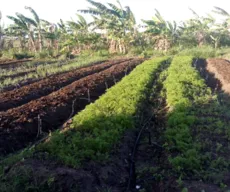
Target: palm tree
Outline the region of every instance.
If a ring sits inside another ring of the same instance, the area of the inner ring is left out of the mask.
[[[156,49],[163,50],[167,51],[172,45],[173,44],[175,43],[179,33],[178,29],[177,24],[175,21],[173,22],[166,21],[161,15],[158,10],[154,10],[156,11],[155,18],[154,16],[152,20],[142,20],[146,25],[146,29],[145,33],[146,33],[152,36],[155,41],[155,43]]]
[[[213,22],[210,19],[199,16],[194,10],[190,9],[194,16],[194,18],[188,20],[182,23],[182,26],[180,27],[182,31],[182,36],[184,41],[187,41],[186,37],[187,38],[193,38],[194,43],[198,44],[199,47],[201,47],[206,41],[209,34],[209,25],[210,21]]]
[[[94,21],[89,25],[95,27],[92,29],[98,29],[102,32],[105,32],[106,36],[107,40],[108,38],[109,44],[110,52],[117,52],[126,53],[127,51],[127,45],[129,42],[129,38],[130,34],[135,31],[135,25],[136,23],[134,15],[129,7],[122,8],[121,2],[117,0],[117,5],[110,3],[109,2],[107,6],[99,2],[98,2],[91,0],[87,0],[93,7],[86,10],[79,10],[80,12],[90,14],[94,17]]]
[[[10,16],[6,16],[11,20],[14,21],[14,25],[13,25],[9,27],[10,29],[8,30],[13,31],[11,30],[17,31],[17,29],[19,33],[24,36],[23,39],[27,34],[29,38],[29,42],[28,45],[29,47],[31,43],[33,51],[37,52],[36,51],[36,48],[35,43],[34,34],[32,26],[33,20],[29,18],[28,18],[23,15],[19,13],[16,13],[16,15],[17,17]]]
[[[32,14],[34,18],[33,20],[31,19],[26,21],[35,27],[38,33],[38,34],[39,50],[42,51],[43,47],[42,35],[42,31],[41,24],[42,20],[40,19],[38,15],[35,11],[35,10],[30,7],[27,7],[26,5],[25,9],[28,9]]]
[[[74,51],[73,51],[76,55],[76,53],[80,53],[82,49],[91,49],[97,42],[99,36],[100,38],[100,35],[90,30],[90,25],[82,15],[77,14],[78,20],[76,21],[67,21],[68,31],[68,32],[70,35],[69,40],[72,40],[68,42],[74,47]],[[73,43],[70,43],[71,42]]]
[[[211,37],[214,41],[215,42],[220,42],[222,37],[222,39],[229,39],[230,37],[230,14],[226,11],[223,9],[219,7],[214,7],[215,9],[214,8],[213,12],[218,14],[224,17],[225,19],[223,23],[219,24],[216,25],[218,33],[217,32]],[[215,35],[216,34],[221,34],[217,37],[214,37]]]
[[[76,34],[80,32],[81,33],[88,33],[89,31],[89,26],[85,18],[82,16],[78,14],[77,13],[78,20],[76,22],[72,20],[73,21],[67,21],[67,25],[69,26],[69,30],[74,33]]]
[[[3,39],[2,39],[4,32],[4,28],[1,22],[2,18],[2,14],[0,10],[0,51],[3,47]]]

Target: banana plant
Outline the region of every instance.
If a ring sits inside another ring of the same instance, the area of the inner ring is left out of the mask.
[[[88,33],[89,31],[89,26],[86,20],[82,15],[78,14],[76,14],[78,18],[78,20],[77,21],[71,20],[73,21],[67,21],[67,24],[69,28],[69,31],[73,33],[73,34],[84,33]]]
[[[68,32],[71,36],[72,43],[75,48],[74,52],[81,52],[82,49],[90,49],[95,44],[98,39],[99,35],[91,30],[90,29],[90,25],[82,15],[77,14],[78,19],[77,21],[71,20],[73,21],[67,21],[68,31]]]
[[[142,20],[145,25],[146,30],[145,33],[150,34],[148,35],[152,36],[155,41],[156,45],[156,49],[164,50],[166,51],[174,44],[175,44],[179,34],[179,32],[177,24],[175,21],[171,22],[165,20],[161,15],[159,11],[155,9],[156,12],[155,17],[152,18],[152,20]]]
[[[196,43],[199,47],[203,46],[205,43],[209,43],[210,36],[215,25],[215,18],[214,18],[210,15],[208,15],[204,17],[197,14],[194,10],[190,9],[191,10],[194,16],[193,18],[188,20],[184,22],[183,23],[181,27],[182,35],[183,38],[184,36],[184,41],[188,41],[186,40],[190,38],[193,38]]]
[[[12,16],[8,16],[6,17],[14,22],[14,25],[11,25],[8,30],[8,31],[17,30],[19,31],[21,35],[24,35],[29,37],[29,41],[28,46],[30,47],[29,43],[30,44],[31,44],[33,51],[37,52],[36,51],[36,47],[35,43],[33,27],[32,26],[33,20],[29,19],[31,18],[26,17],[23,15],[19,13],[16,13],[16,17]]]
[[[3,41],[4,43],[3,38],[4,32],[4,28],[1,22],[2,18],[2,14],[0,10],[0,51],[3,47]]]
[[[219,7],[214,7],[214,8],[213,12],[218,14],[224,17],[224,22],[220,23],[216,25],[216,30],[215,32],[211,37],[215,44],[216,49],[217,48],[221,41],[221,39],[224,44],[223,40],[224,41],[226,41],[226,39],[230,40],[230,14],[226,11],[223,9]]]
[[[39,50],[42,51],[43,47],[42,32],[41,24],[42,20],[40,19],[38,15],[33,8],[29,7],[26,6],[25,9],[29,10],[33,16],[33,19],[31,19],[27,20],[27,22],[34,26],[38,33],[38,34]]]
[[[123,8],[120,2],[120,1],[117,0],[117,5],[111,3],[107,3],[107,5],[102,4],[102,3],[91,0],[87,0],[93,7],[88,8],[90,9],[84,10],[78,10],[83,13],[90,14],[93,16],[94,21],[90,23],[90,26],[93,26],[93,29],[98,29],[106,34],[106,38],[108,39],[110,52],[117,52],[126,53],[127,51],[127,45],[129,42],[129,37],[135,30],[135,25],[136,23],[134,15],[130,8],[128,7]]]

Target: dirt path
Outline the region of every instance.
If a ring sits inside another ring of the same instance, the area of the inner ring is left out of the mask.
[[[2,93],[0,93],[0,111],[4,111],[9,109],[12,108],[17,107],[35,99],[37,99],[41,97],[49,94],[60,89],[65,86],[75,81],[88,75],[90,75],[99,72],[112,66],[129,60],[131,59],[122,59],[120,60],[110,61],[100,64],[92,66],[79,69],[76,69],[62,74],[54,75],[23,87],[11,91],[7,91]]]
[[[111,67],[103,71],[85,77],[48,95],[32,101],[19,107],[11,109],[5,112],[0,112],[0,154],[2,155],[23,148],[31,142],[35,141],[39,130],[46,132],[56,129],[65,122],[74,110],[74,114],[83,109],[89,102],[89,94],[91,101],[97,98],[104,93],[107,87],[114,85],[114,81],[118,81],[125,75],[126,71],[129,72],[137,65],[144,61],[140,59],[134,59],[136,60],[127,61]]]

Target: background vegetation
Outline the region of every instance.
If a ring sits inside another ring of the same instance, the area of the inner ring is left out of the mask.
[[[189,54],[196,56],[201,48],[203,52],[198,56],[207,55],[209,56],[224,55],[229,51],[225,49],[230,45],[230,14],[218,7],[214,7],[212,13],[205,16],[200,16],[193,10],[191,10],[194,16],[190,19],[179,23],[166,21],[157,9],[155,15],[151,20],[142,20],[142,24],[138,25],[135,18],[135,15],[128,6],[124,7],[118,0],[115,4],[110,3],[104,4],[91,0],[87,0],[91,6],[85,10],[79,10],[75,20],[65,22],[61,19],[59,23],[52,23],[40,17],[32,7],[25,7],[25,11],[29,11],[32,17],[27,17],[20,13],[16,13],[15,16],[6,16],[14,23],[6,27],[1,24],[1,13],[0,16],[0,56],[3,58],[18,58],[18,59],[31,57],[38,58],[45,58],[49,57],[56,58],[65,58],[78,55],[85,51],[89,54],[96,51],[103,55],[114,54],[118,54],[141,55],[145,57],[156,55],[174,54],[179,53],[184,56]],[[215,18],[217,14],[222,16],[222,22],[217,22]],[[92,18],[90,22],[85,19],[86,14],[90,14]]]

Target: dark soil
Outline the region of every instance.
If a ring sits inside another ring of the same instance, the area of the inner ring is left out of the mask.
[[[107,87],[114,85],[114,82],[119,81],[126,73],[131,71],[136,65],[140,64],[144,60],[138,59],[134,59],[134,60],[123,62],[117,65],[115,65],[105,70],[85,77],[48,95],[32,101],[19,107],[11,109],[5,112],[0,112],[0,154],[5,155],[11,152],[21,149],[26,146],[28,146],[30,142],[34,142],[37,138],[37,134],[41,132],[48,132],[56,129],[66,121],[70,116],[70,114],[75,114],[86,106],[89,102],[88,100],[90,94],[90,101],[97,99],[100,95],[104,93]]]
[[[40,152],[34,154],[31,158],[18,162],[7,170],[4,176],[5,180],[0,178],[0,185],[2,185],[0,191],[15,191],[15,181],[18,184],[17,189],[19,192],[24,190],[29,187],[38,191],[53,191],[64,192],[68,191],[91,192],[103,191],[120,192],[131,191],[127,190],[129,174],[130,155],[136,138],[135,131],[131,130],[126,132],[121,140],[120,144],[118,144],[110,155],[110,158],[105,161],[107,162],[100,162],[86,161],[79,169],[71,168],[58,163],[55,159],[46,158],[46,154]],[[8,186],[3,183],[7,182]]]
[[[35,69],[31,69],[31,70],[25,72],[21,72],[13,75],[7,75],[0,77],[0,81],[2,81],[7,78],[11,78],[11,79],[23,76],[27,75],[29,73],[33,73],[37,71]]]
[[[197,59],[193,64],[195,68],[199,71],[200,75],[204,78],[207,85],[209,87],[214,91],[221,91],[222,87],[221,81],[216,78],[214,73],[210,72],[208,69],[207,61],[204,59]]]
[[[224,110],[219,112],[219,114],[216,114],[216,111],[208,105],[207,106],[198,106],[204,110],[208,110],[209,112],[205,114],[198,114],[200,119],[203,119],[207,122],[203,125],[204,129],[197,131],[196,128],[200,126],[198,124],[191,128],[196,136],[199,135],[199,139],[205,143],[206,147],[203,152],[212,154],[212,158],[223,158],[225,162],[229,162],[230,158],[228,151],[229,151],[229,140],[225,130],[228,130],[229,123],[230,117],[228,113],[224,114]],[[208,87],[210,87],[213,93],[217,95],[219,102],[218,107],[223,108],[228,108],[230,99],[229,92],[230,79],[228,75],[230,71],[230,62],[226,60],[222,59],[209,59],[205,60],[203,59],[199,59],[194,62],[194,67],[196,67],[200,74],[204,79]],[[228,191],[230,188],[230,175],[229,168],[224,171],[218,173],[218,171],[213,169],[213,177],[221,180],[221,185],[218,180],[210,181],[205,181],[198,179],[183,180],[183,186],[187,188],[188,192],[197,192],[204,191],[215,192]],[[219,121],[225,124],[221,129],[212,125],[215,121]],[[216,150],[216,145],[221,143],[221,152]],[[215,131],[219,129],[218,133]],[[209,129],[205,128],[209,126]]]
[[[229,94],[230,94],[230,61],[222,59],[207,59],[207,66],[206,68],[208,72],[214,74],[214,77],[220,81],[222,85],[222,90]]]
[[[46,65],[46,66],[59,63],[58,64],[58,67],[72,63],[74,61],[70,61],[62,60],[64,61],[60,60],[62,61],[38,61],[33,63],[33,66],[28,69],[26,65],[21,65],[16,68],[19,68],[24,67],[26,71],[24,72],[19,72],[15,74],[11,75],[7,75],[3,76],[0,77],[0,81],[2,81],[7,78],[11,78],[12,79],[27,75],[27,74],[31,73],[35,73],[37,69],[38,66],[42,65]],[[27,85],[40,80],[44,78],[39,78],[37,79],[28,79],[24,81],[26,82],[21,82],[16,86],[12,85],[10,86],[4,87],[2,92],[4,91],[8,91],[14,89],[18,87],[22,87],[23,85],[27,83]],[[90,66],[100,64],[107,61],[108,60],[101,60],[103,61],[99,61],[91,63],[87,66]],[[67,73],[65,72],[60,72],[58,74]],[[86,67],[82,67],[80,68],[84,68]],[[12,68],[15,69],[16,67]],[[57,74],[53,74],[56,75],[58,75]],[[78,69],[80,69],[79,67]],[[50,76],[52,76],[51,74]]]
[[[121,63],[129,60],[131,59],[122,59],[120,60],[110,61],[88,67],[73,70],[62,74],[54,75],[36,82],[11,91],[7,91],[2,93],[0,93],[0,111],[8,110],[8,109],[20,106],[30,101],[34,100],[58,90],[67,85],[79,79],[92,74],[97,73],[110,67],[113,65]]]
[[[17,65],[25,62],[32,61],[32,59],[24,59],[20,60],[0,60],[0,68],[5,68],[14,67],[12,66]]]

